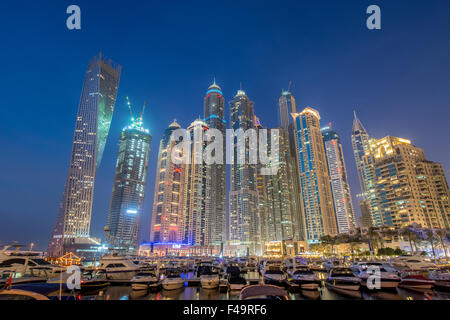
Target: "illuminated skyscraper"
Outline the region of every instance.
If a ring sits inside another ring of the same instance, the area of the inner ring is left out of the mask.
[[[113,188],[108,218],[109,236],[110,243],[114,247],[132,251],[138,248],[138,238],[143,207],[150,148],[151,136],[148,130],[143,127],[142,113],[140,117],[136,119],[132,116],[131,121],[131,125],[123,129],[121,133]]]
[[[311,108],[306,108],[301,113],[293,114],[295,127],[295,133],[298,155],[297,159],[299,172],[302,202],[305,218],[306,240],[310,242],[318,242],[323,235],[333,235],[337,234],[337,227],[332,195],[325,152],[324,144],[320,128],[320,116],[318,112]]]
[[[185,214],[183,205],[184,205],[185,166],[180,164],[175,164],[171,159],[172,152],[175,145],[175,141],[171,141],[172,134],[175,130],[180,129],[180,125],[175,120],[165,131],[159,147],[158,162],[156,173],[156,177],[153,206],[151,233],[151,242],[168,243],[168,242],[177,243],[182,243],[184,236],[184,222]],[[183,155],[179,154],[180,158]]]
[[[368,219],[362,215],[369,213],[372,221],[373,220],[373,226],[381,226],[382,224],[381,218],[377,209],[377,199],[375,193],[374,175],[372,158],[365,158],[365,154],[369,152],[370,144],[373,140],[368,134],[362,123],[357,117],[354,111],[354,118],[352,130],[352,145],[359,179],[362,193],[362,198],[360,202],[361,212],[360,222],[364,221],[364,225],[369,225]]]
[[[225,143],[223,146],[223,164],[216,164],[210,165],[208,171],[210,175],[211,185],[210,197],[208,203],[211,214],[209,221],[209,241],[211,245],[222,245],[226,240],[226,177],[225,154]],[[220,87],[215,82],[209,87],[204,100],[204,120],[207,126],[211,129],[216,129],[220,131],[225,139],[226,134],[225,107],[225,101]]]
[[[355,160],[362,190],[363,194],[365,191],[364,182],[363,157],[365,153],[369,146],[369,142],[370,138],[366,130],[359,119],[357,117],[354,111],[354,118],[352,130],[352,143]]]
[[[280,123],[284,133],[280,134],[280,138],[283,142],[284,146],[280,145],[281,149],[288,153],[284,153],[284,160],[286,163],[286,173],[288,177],[297,177],[290,180],[288,184],[288,193],[289,205],[291,213],[293,226],[293,239],[300,240],[305,240],[305,232],[304,215],[302,209],[300,194],[300,184],[297,160],[297,153],[295,131],[295,126],[292,114],[297,113],[296,100],[289,90],[291,85],[290,82],[288,90],[283,90],[279,101]]]
[[[53,256],[60,256],[78,241],[85,240],[89,238],[95,178],[97,170],[100,164],[108,135],[116,99],[121,71],[121,67],[113,65],[110,61],[105,61],[101,54],[89,62],[85,77],[76,120],[69,169],[62,200],[59,209],[58,217],[50,241],[48,249],[49,254]]]
[[[214,228],[211,223],[212,217],[211,206],[211,167],[203,163],[203,151],[207,144],[203,138],[205,131],[209,129],[206,123],[200,119],[193,122],[188,128],[187,132],[192,142],[190,145],[189,160],[185,166],[184,199],[185,221],[184,226],[184,236],[183,243],[193,246],[207,246],[211,245],[210,240],[211,228]]]
[[[352,199],[348,182],[347,174],[342,147],[339,136],[331,127],[324,127],[322,131],[329,173],[334,205],[336,216],[338,231],[340,233],[349,233],[351,229],[356,228],[356,223],[353,210]]]
[[[259,207],[259,211],[261,227],[261,238],[263,242],[299,239],[296,235],[297,230],[300,226],[300,210],[296,208],[297,203],[292,200],[293,194],[291,188],[294,179],[290,173],[289,163],[290,151],[289,146],[288,133],[279,127],[279,140],[278,142],[279,156],[278,160],[265,166],[267,169],[270,166],[279,168],[275,175],[258,175]],[[268,153],[272,151],[271,139],[268,137]],[[297,194],[298,199],[300,194]]]
[[[373,185],[372,191],[376,200],[376,206],[369,209],[373,226],[388,226],[401,227],[416,223],[428,228],[449,229],[449,217],[450,207],[448,186],[444,172],[441,164],[433,162],[427,160],[423,150],[412,145],[409,140],[389,136],[378,140],[371,140],[370,146],[363,158],[365,166],[373,175],[370,181]]]
[[[295,98],[294,97],[289,90],[283,90],[282,93],[281,97],[279,99],[279,107],[281,126],[285,131],[288,131],[290,126],[293,122],[291,114],[293,113],[297,113],[296,102]]]
[[[244,164],[238,164],[238,152],[237,143],[238,139],[235,137],[234,141],[233,154],[234,162],[231,166],[231,181],[229,197],[229,239],[231,243],[247,248],[248,252],[252,254],[256,253],[259,239],[260,228],[258,218],[257,164],[250,164],[249,159],[250,147],[247,139],[245,146],[244,155],[246,155],[246,160]],[[231,129],[235,131],[241,129],[245,132],[250,129],[256,129],[254,113],[254,103],[251,101],[243,90],[239,90],[230,104]]]

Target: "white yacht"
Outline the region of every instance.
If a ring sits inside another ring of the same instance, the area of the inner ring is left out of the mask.
[[[380,287],[375,289],[393,289],[397,288],[401,280],[397,273],[391,268],[382,263],[376,262],[358,262],[349,267],[354,275],[360,279],[361,283],[364,287],[368,288],[367,282],[372,275],[372,278],[375,274],[372,273],[372,270],[376,270],[376,272],[379,272],[380,279],[379,283]]]
[[[328,277],[325,281],[326,286],[332,289],[344,290],[351,291],[359,291],[361,284],[361,280],[357,277],[354,276],[352,272],[349,268],[338,267],[336,268],[332,268],[329,273]]]
[[[281,270],[279,266],[266,266],[264,270],[263,271],[263,278],[264,284],[267,284],[281,286],[285,285],[287,278],[286,273]]]
[[[176,290],[184,287],[185,280],[183,280],[180,273],[177,269],[171,269],[173,270],[168,269],[170,270],[166,270],[164,277],[162,281],[162,285],[163,289],[168,290]]]
[[[11,278],[11,282],[14,284],[22,284],[36,282],[44,282],[48,279],[57,275],[66,270],[59,266],[53,265],[43,259],[44,258],[37,253],[29,252],[20,252],[19,249],[23,246],[16,245],[12,246],[5,246],[1,252],[0,250],[0,283],[5,282]],[[13,250],[7,250],[12,247],[16,249]]]
[[[425,260],[425,258],[421,256],[415,255],[417,256],[401,256],[394,258],[390,259],[390,264],[395,268],[402,271],[406,270],[417,271],[426,271],[433,270],[437,268],[435,264],[429,261]]]
[[[144,271],[146,272],[141,272],[135,275],[131,280],[131,286],[133,290],[147,290],[152,287],[157,287],[159,284],[159,276],[155,273],[157,272],[148,271]]]
[[[292,270],[287,273],[290,275],[290,282],[299,285],[301,290],[317,290],[321,286],[321,282],[317,275],[306,265],[300,265],[302,266],[297,266]]]
[[[436,289],[441,290],[450,291],[450,267],[445,267],[438,270],[435,270],[430,273],[429,279],[434,281],[436,283],[434,284]]]
[[[115,254],[107,255],[102,257],[99,262],[99,269],[105,272],[108,280],[117,281],[127,281],[131,280],[134,276],[140,272],[141,266],[133,261],[132,259],[127,257]]]
[[[197,266],[196,271],[196,277],[200,279],[200,283],[203,289],[214,289],[219,287],[220,279],[218,272],[215,271],[211,262],[202,262]]]

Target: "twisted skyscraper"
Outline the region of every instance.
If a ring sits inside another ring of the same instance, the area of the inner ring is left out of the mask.
[[[117,95],[121,70],[121,66],[115,66],[109,61],[105,61],[101,54],[90,61],[85,77],[76,120],[69,170],[56,224],[50,241],[48,251],[50,255],[55,256],[60,255],[69,250],[72,245],[76,245],[78,241],[84,241],[89,237],[94,188],[96,173],[101,161],[109,131]]]

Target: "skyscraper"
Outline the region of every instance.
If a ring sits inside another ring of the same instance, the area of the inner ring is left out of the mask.
[[[211,245],[210,240],[211,228],[214,228],[211,222],[212,218],[211,205],[210,201],[211,197],[211,166],[206,165],[203,161],[203,150],[206,146],[207,142],[203,139],[204,133],[209,129],[206,123],[200,119],[196,119],[188,128],[187,132],[192,142],[190,145],[190,158],[187,164],[185,164],[184,201],[185,218],[184,229],[184,238],[183,242],[192,246],[207,246]]]
[[[131,117],[131,125],[123,129],[121,133],[113,187],[108,218],[109,238],[110,243],[114,247],[132,251],[138,249],[138,238],[143,207],[150,148],[151,136],[148,130],[143,127],[143,114],[138,118]]]
[[[305,231],[304,216],[300,196],[300,185],[297,161],[297,154],[294,119],[291,115],[297,113],[296,100],[290,91],[289,91],[291,83],[290,82],[288,90],[283,90],[279,100],[280,124],[283,132],[281,140],[283,140],[283,144],[288,146],[289,153],[284,154],[284,160],[286,163],[287,177],[297,177],[290,180],[288,184],[288,196],[292,219],[293,227],[293,239],[301,240],[305,240]]]
[[[372,219],[374,226],[379,226],[382,224],[377,207],[377,200],[374,189],[375,185],[373,181],[374,177],[373,166],[370,162],[372,162],[372,158],[365,158],[365,154],[369,152],[370,144],[373,139],[371,139],[363,125],[354,112],[354,118],[351,137],[354,156],[361,188],[362,194],[362,198],[360,201],[361,214],[360,221],[363,222],[365,226],[372,225]],[[367,216],[368,211],[371,218],[369,223]]]
[[[322,236],[327,235],[333,235],[337,234],[337,227],[332,195],[323,139],[320,128],[320,116],[317,110],[307,107],[301,113],[293,114],[295,127],[295,133],[298,156],[297,156],[302,202],[305,217],[306,239],[310,243],[319,241]]]
[[[48,253],[54,257],[62,254],[78,241],[89,238],[95,178],[97,170],[100,165],[112,118],[120,79],[121,67],[113,65],[110,61],[104,61],[101,53],[98,57],[94,57],[89,63],[85,77],[77,114],[71,154],[69,170],[57,219],[49,244]]]
[[[441,164],[427,160],[423,150],[412,145],[409,140],[389,136],[382,139],[371,141],[369,149],[363,158],[365,165],[373,174],[370,181],[373,185],[372,191],[376,200],[376,206],[369,209],[373,226],[388,226],[401,227],[416,223],[426,228],[449,229],[449,217],[450,207],[448,186],[444,172]]]
[[[351,229],[356,228],[356,223],[353,210],[352,199],[347,174],[342,147],[339,136],[331,127],[324,127],[322,131],[329,173],[334,205],[336,216],[338,231],[340,233],[349,233]]]
[[[179,124],[174,120],[165,131],[160,143],[158,158],[158,164],[156,172],[156,177],[152,215],[151,238],[151,242],[168,243],[166,242],[178,243],[182,243],[184,238],[184,221],[185,217],[184,206],[185,166],[182,164],[176,164],[170,159],[176,143],[171,140],[172,133],[176,130],[181,128]]]
[[[362,190],[363,194],[365,192],[364,187],[363,157],[365,153],[369,146],[369,141],[370,139],[368,134],[361,122],[357,117],[354,111],[354,118],[352,130],[352,143],[355,160],[358,173],[358,177],[359,177]]]
[[[291,114],[293,113],[297,113],[296,102],[295,98],[294,97],[289,90],[283,90],[280,98],[279,99],[279,108],[281,127],[286,131],[288,131],[290,126],[293,122]]]
[[[223,164],[213,164],[209,166],[208,171],[210,175],[211,187],[209,202],[211,216],[209,222],[209,243],[212,245],[222,245],[226,240],[226,177],[225,154],[225,143],[223,146]],[[220,131],[225,138],[226,132],[225,109],[225,103],[221,88],[215,82],[209,87],[204,100],[204,120],[207,126],[211,129],[216,129]]]
[[[279,127],[279,139],[278,143],[279,157],[276,161],[264,167],[274,166],[278,168],[277,173],[273,175],[258,175],[259,207],[259,212],[261,227],[261,238],[263,242],[276,241],[280,241],[298,239],[296,236],[296,229],[299,228],[300,212],[296,207],[296,203],[292,199],[292,192],[290,188],[293,184],[293,180],[289,170],[289,159],[290,155],[288,133]],[[270,153],[272,148],[271,139],[268,139],[268,152]]]
[[[258,202],[257,179],[257,164],[249,164],[249,158],[250,148],[249,143],[245,143],[245,149],[243,154],[247,157],[244,164],[238,164],[238,152],[237,143],[238,139],[234,137],[234,146],[232,150],[234,162],[231,166],[231,181],[229,199],[229,239],[232,244],[240,245],[242,247],[246,247],[248,252],[252,254],[256,253],[259,239],[260,226],[258,220],[258,211],[257,206]],[[256,129],[254,113],[254,104],[241,88],[230,103],[230,110],[231,128],[235,131],[241,129],[245,132],[250,129]]]

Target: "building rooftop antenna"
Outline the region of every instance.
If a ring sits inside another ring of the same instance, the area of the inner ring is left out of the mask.
[[[287,91],[290,92],[291,84],[292,86],[292,81],[290,81],[288,87]]]
[[[145,100],[143,106],[140,116],[140,120],[142,123],[143,117],[143,116],[146,106],[146,102]]]
[[[128,107],[129,109],[132,120],[134,120],[133,111],[132,113],[132,108],[131,104],[129,100],[129,99],[128,95],[126,98]]]

